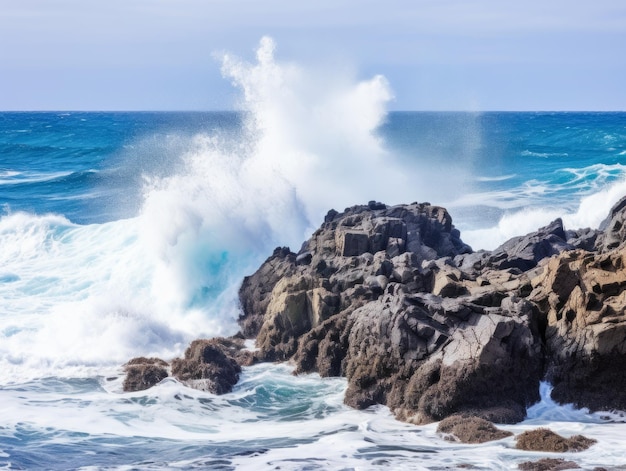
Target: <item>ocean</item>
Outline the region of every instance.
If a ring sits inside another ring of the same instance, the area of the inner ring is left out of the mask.
[[[594,413],[551,402],[548,384],[542,384],[542,401],[529,409],[525,422],[502,427],[515,433],[545,425],[566,436],[580,433],[599,441],[587,451],[574,454],[540,454],[515,450],[513,437],[481,445],[464,445],[444,440],[436,434],[436,424],[418,427],[396,421],[384,406],[358,412],[342,404],[346,380],[313,375],[293,376],[289,364],[263,364],[245,368],[234,392],[221,396],[192,390],[169,378],[148,391],[122,393],[123,363],[136,356],[179,357],[192,339],[237,333],[237,286],[279,245],[296,250],[320,223],[327,211],[376,200],[390,204],[428,202],[448,208],[463,240],[476,249],[492,249],[514,235],[522,235],[562,216],[567,228],[597,227],[626,190],[626,113],[554,112],[387,112],[392,87],[383,78],[339,80],[322,86],[300,67],[280,65],[261,53],[257,65],[226,57],[222,71],[242,93],[239,112],[2,112],[0,120],[0,469],[102,470],[223,469],[325,470],[330,469],[515,469],[519,463],[548,456],[572,460],[585,469],[626,465],[626,426],[620,414]]]

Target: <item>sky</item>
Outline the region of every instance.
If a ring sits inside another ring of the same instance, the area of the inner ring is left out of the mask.
[[[252,61],[261,36],[270,35],[277,43],[276,58],[280,61],[340,69],[349,68],[357,79],[383,74],[389,82],[395,98],[388,107],[393,110],[571,110],[626,111],[626,0],[315,0],[0,0],[0,110],[222,110],[236,107],[237,90],[220,73],[220,57],[227,52]]]

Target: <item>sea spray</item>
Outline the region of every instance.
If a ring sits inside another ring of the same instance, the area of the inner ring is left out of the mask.
[[[626,195],[626,171],[623,167],[619,166],[620,173],[613,174],[608,184],[597,181],[606,179],[602,171],[598,171],[598,176],[591,181],[586,187],[581,189],[582,196],[577,199],[572,198],[567,202],[550,206],[544,206],[541,201],[531,202],[522,197],[515,201],[516,209],[506,211],[500,218],[494,226],[477,229],[467,229],[462,231],[462,239],[475,249],[493,249],[511,238],[532,232],[558,218],[562,219],[566,229],[574,230],[584,228],[598,229],[614,204]],[[491,205],[498,205],[497,198],[493,198]],[[486,195],[482,195],[481,198],[486,200]],[[576,190],[570,189],[570,195]],[[587,173],[584,168],[580,173]],[[479,203],[474,199],[474,204]]]
[[[32,264],[27,267],[28,257],[16,256],[6,263],[4,279],[16,282],[7,286],[10,311],[17,315],[3,317],[1,327],[7,336],[2,359],[14,374],[32,375],[118,364],[135,355],[175,356],[194,338],[234,334],[237,330],[237,289],[244,275],[251,273],[276,246],[290,245],[294,250],[322,220],[326,211],[376,199],[391,203],[412,199],[418,178],[409,178],[412,172],[400,168],[375,131],[386,118],[385,108],[392,95],[386,81],[381,75],[362,82],[350,77],[321,76],[296,64],[275,61],[273,40],[263,37],[253,64],[228,55],[223,58],[222,72],[241,91],[242,123],[238,132],[208,131],[185,136],[168,134],[163,141],[171,163],[165,165],[163,152],[156,152],[152,161],[146,153],[156,141],[145,137],[124,150],[129,159],[137,148],[139,162],[128,165],[128,172],[106,170],[95,175],[121,176],[133,184],[141,170],[143,183],[142,201],[137,216],[81,226],[56,216],[24,215],[31,225],[9,248],[24,250],[34,244]],[[9,225],[16,219],[6,216],[3,222]],[[133,206],[122,194],[120,201]],[[40,348],[32,351],[33,339]],[[111,159],[121,165],[124,159]]]

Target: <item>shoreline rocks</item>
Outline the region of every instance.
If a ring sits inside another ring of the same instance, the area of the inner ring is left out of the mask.
[[[461,415],[503,424],[523,421],[528,407],[539,400],[539,382],[546,379],[553,384],[552,398],[596,410],[626,409],[626,229],[626,198],[615,206],[600,230],[566,230],[558,219],[530,234],[511,239],[494,250],[473,252],[462,240],[446,209],[425,203],[391,206],[376,202],[348,208],[343,212],[329,211],[321,225],[295,254],[285,247],[277,248],[256,272],[244,279],[239,292],[241,337],[194,341],[183,357],[165,366],[156,361],[143,359],[127,364],[129,390],[143,389],[161,381],[164,371],[188,385],[220,394],[229,391],[237,380],[241,366],[261,361],[291,361],[297,374],[316,372],[323,376],[345,376],[349,382],[344,402],[357,409],[380,403],[388,406],[398,419],[419,425]],[[255,338],[257,351],[243,350],[243,338]]]
[[[244,349],[244,339],[236,337],[226,338],[220,338],[194,340],[186,350],[183,358],[176,358],[169,363],[159,358],[146,358],[142,357],[131,359],[124,367],[126,374],[122,389],[126,392],[145,390],[157,384],[164,379],[171,376],[187,386],[216,394],[223,394],[231,391],[233,387],[238,381],[242,366],[247,366],[253,363],[252,352]]]
[[[316,372],[323,376],[345,376],[348,381],[345,403],[361,409],[374,404],[386,404],[399,419],[418,424],[438,421],[455,414],[469,414],[501,424],[523,421],[527,407],[539,400],[539,382],[546,378],[554,383],[554,399],[596,409],[626,408],[626,318],[622,320],[626,299],[626,260],[621,229],[626,213],[626,203],[618,203],[605,223],[605,232],[586,229],[566,231],[560,219],[532,233],[509,240],[495,250],[474,252],[461,239],[447,210],[427,203],[392,206],[371,202],[366,206],[354,206],[342,212],[330,211],[322,225],[296,254],[284,248],[277,249],[258,271],[245,279],[240,291],[242,331],[256,337],[259,361],[293,361],[297,373]]]

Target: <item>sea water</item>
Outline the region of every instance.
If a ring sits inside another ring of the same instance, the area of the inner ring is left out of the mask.
[[[32,112],[0,114],[0,469],[334,469],[515,469],[520,462],[560,456],[586,467],[626,465],[626,428],[619,414],[594,413],[552,403],[547,384],[542,385],[542,401],[529,410],[526,422],[504,428],[516,433],[542,425],[564,435],[583,433],[599,443],[579,454],[539,454],[514,450],[514,438],[473,446],[447,442],[436,434],[436,424],[418,427],[396,421],[384,406],[358,412],[343,405],[345,379],[293,374],[290,365],[263,364],[246,368],[233,392],[219,397],[190,389],[169,378],[148,391],[122,393],[123,363],[136,355],[176,358],[194,338],[234,334],[238,329],[237,289],[244,275],[252,273],[277,245],[297,250],[330,210],[376,200],[391,204],[427,201],[448,208],[463,239],[475,249],[491,249],[513,236],[523,234],[562,216],[567,228],[598,227],[612,205],[626,194],[626,113],[458,113],[386,112],[393,98],[392,86],[381,75],[366,80],[275,60],[272,40],[264,38],[253,61],[225,55],[221,71],[242,94],[238,112],[168,113]]]

